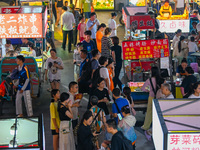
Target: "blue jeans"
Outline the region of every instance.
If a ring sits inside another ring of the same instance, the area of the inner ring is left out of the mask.
[[[188,56],[189,56],[193,57],[190,55],[196,52],[190,52],[189,51]]]
[[[86,19],[90,18],[90,16],[91,12],[85,12],[85,19],[88,18]]]

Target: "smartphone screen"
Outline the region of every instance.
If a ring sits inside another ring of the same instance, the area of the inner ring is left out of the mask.
[[[120,121],[121,119],[122,121],[122,117],[120,113],[117,114],[117,115]]]

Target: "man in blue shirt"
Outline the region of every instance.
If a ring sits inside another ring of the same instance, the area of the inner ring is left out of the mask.
[[[87,61],[87,52],[84,48],[83,50],[81,50],[80,56],[83,61],[81,62],[80,67],[80,72],[79,77],[81,77],[82,73],[83,67]]]
[[[91,40],[91,33],[92,35],[91,31],[87,30],[88,31],[85,31],[84,35],[85,33],[85,40],[81,43],[83,43],[83,49],[87,50],[87,54],[88,52],[87,56],[88,54],[87,58],[91,59],[92,57],[91,51],[94,49],[96,49],[96,45],[95,45],[94,41]]]
[[[119,117],[121,113],[122,118],[123,116],[121,112],[121,108],[124,106],[129,105],[128,101],[126,101],[128,100],[120,97],[121,93],[119,88],[114,88],[112,94],[113,92],[113,96],[115,100],[115,103],[112,104],[112,112],[115,120],[118,124],[118,118],[120,121],[121,117],[120,119]],[[117,109],[119,108],[119,110]],[[118,105],[118,108],[117,107]]]
[[[86,30],[90,30],[92,34],[91,37],[95,43],[96,46],[96,38],[97,26],[98,28],[97,24],[99,24],[98,20],[96,18],[96,14],[94,11],[92,14],[91,12],[90,19],[87,21],[86,26]]]
[[[30,91],[31,87],[30,86],[30,73],[27,67],[24,63],[25,59],[22,55],[18,55],[16,61],[19,66],[18,67],[19,80],[18,81],[18,89],[16,97],[16,115],[18,115],[18,117],[23,117],[22,108],[22,97],[24,97],[25,107],[26,105],[27,115],[30,116],[28,117],[33,116],[32,103]]]

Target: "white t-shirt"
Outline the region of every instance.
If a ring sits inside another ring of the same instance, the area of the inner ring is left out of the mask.
[[[36,57],[36,51],[34,50],[30,51],[33,52],[28,56]]]
[[[173,94],[171,94],[165,98],[169,99],[174,99],[174,98]]]
[[[177,8],[184,8],[184,6],[185,0],[177,0]]]
[[[189,52],[197,52],[198,50],[197,44],[195,42],[191,42],[191,40],[188,44]]]
[[[174,50],[175,44],[178,40],[179,42],[179,37],[178,37],[175,35],[173,39],[172,46]]]
[[[108,78],[109,82],[109,86],[110,84],[109,76],[108,69],[105,67],[104,67],[100,69],[100,77],[105,79]]]
[[[61,25],[63,25],[63,29],[64,31],[68,31],[73,30],[73,24],[75,24],[75,22],[74,15],[70,12],[67,11],[65,12],[61,15]]]
[[[79,119],[78,118],[78,107],[73,107],[71,108],[73,115],[73,120]],[[67,93],[70,95],[69,100],[73,101],[72,102],[73,105],[75,103],[74,99],[74,95],[73,95],[69,92]]]
[[[108,27],[112,29],[112,31],[110,37],[117,36],[117,28],[116,21],[113,19],[109,19],[108,23]],[[114,31],[114,29],[115,29],[115,30]]]
[[[46,60],[45,69],[49,70],[48,71],[48,78],[50,81],[51,82],[55,80],[58,81],[60,81],[61,77],[61,72],[60,72],[61,70],[56,67],[54,67],[54,63],[56,63],[61,66],[64,67],[62,59],[59,57],[56,58],[58,59],[52,59],[51,57]]]
[[[194,94],[191,95],[187,98],[199,98],[200,100],[200,94],[199,96],[195,96]]]

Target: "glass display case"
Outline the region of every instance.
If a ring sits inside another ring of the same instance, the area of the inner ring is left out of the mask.
[[[0,149],[6,150],[15,149],[23,149],[40,150],[44,150],[45,148],[44,139],[44,135],[43,120],[41,115],[40,117],[20,118],[14,118],[4,119],[0,119],[0,127],[1,131],[0,142]]]

